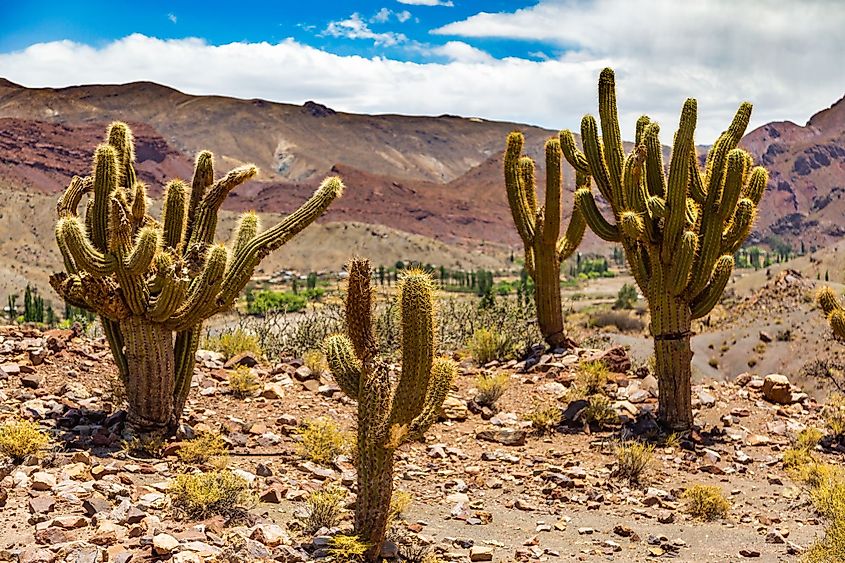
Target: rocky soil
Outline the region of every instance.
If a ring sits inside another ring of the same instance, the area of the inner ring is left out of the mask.
[[[632,368],[624,348],[603,351],[582,349],[478,368],[465,360],[441,421],[432,428],[426,441],[400,451],[395,486],[414,498],[397,527],[397,538],[427,545],[444,561],[649,561],[664,558],[694,562],[791,561],[823,530],[801,486],[789,478],[779,461],[792,436],[806,426],[823,427],[817,403],[783,378],[745,375],[693,388],[699,430],[691,436],[669,441],[655,433],[656,382],[645,368]],[[236,522],[217,517],[198,522],[182,519],[167,490],[175,474],[192,470],[177,460],[178,440],[166,445],[161,458],[143,458],[127,452],[119,440],[124,417],[111,384],[115,370],[104,341],[84,338],[71,331],[0,327],[0,423],[22,417],[37,421],[52,437],[50,449],[17,465],[7,461],[0,473],[0,561],[40,562],[237,561],[308,561],[322,556],[330,530],[304,535],[297,518],[309,493],[335,481],[354,492],[354,465],[342,455],[328,468],[304,460],[298,447],[297,427],[307,420],[325,415],[352,431],[354,407],[326,375],[315,374],[296,360],[274,365],[256,364],[248,354],[225,362],[217,353],[201,351],[180,439],[206,429],[222,433],[230,450],[230,468],[250,483],[257,500]],[[614,374],[605,389],[623,423],[606,429],[591,428],[582,422],[583,403],[564,400],[579,361],[600,358]],[[616,444],[634,437],[656,441],[654,460],[641,486],[614,477]],[[732,503],[728,518],[713,522],[695,521],[684,511],[683,490],[697,483],[718,485]],[[507,372],[511,381],[495,412],[473,404],[475,376],[481,372]],[[539,436],[523,418],[536,401],[555,401],[564,411],[564,422],[551,435]],[[228,378],[235,364],[248,364],[263,384],[255,398],[236,399],[229,393]],[[841,460],[842,452],[829,444],[817,456],[831,462]],[[340,528],[351,527],[350,511]]]

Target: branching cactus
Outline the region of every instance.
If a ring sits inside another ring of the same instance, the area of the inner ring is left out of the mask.
[[[507,194],[515,225],[524,245],[525,268],[534,281],[535,297],[539,327],[547,343],[553,347],[570,344],[564,329],[559,278],[561,261],[569,257],[581,242],[586,226],[584,220],[576,205],[574,209],[564,236],[559,238],[561,227],[561,149],[559,140],[555,138],[548,140],[545,145],[546,177],[545,205],[538,209],[533,159],[522,155],[524,139],[521,133],[513,132],[508,136],[504,162],[504,172]],[[576,186],[583,187],[589,185],[589,177],[577,171]]]
[[[690,428],[693,421],[691,403],[691,320],[707,315],[718,301],[732,273],[734,255],[751,230],[760,199],[765,190],[769,176],[763,167],[752,168],[752,156],[737,147],[750,120],[751,105],[743,102],[728,129],[721,134],[708,153],[704,171],[700,172],[693,137],[697,117],[696,100],[685,101],[673,146],[669,168],[665,175],[658,125],[644,116],[637,121],[634,150],[625,157],[617,114],[614,75],[611,69],[602,71],[599,83],[600,134],[594,116],[584,116],[581,127],[583,152],[577,148],[571,131],[560,133],[564,155],[576,170],[593,178],[600,193],[613,209],[613,220],[603,217],[588,186],[577,191],[576,202],[591,229],[606,241],[621,242],[635,280],[649,302],[659,388],[659,415],[665,426],[679,431]]]
[[[406,271],[402,281],[400,295],[402,368],[399,377],[392,377],[388,362],[378,355],[378,348],[373,329],[372,312],[371,268],[368,260],[356,259],[350,265],[345,312],[348,335],[335,335],[326,340],[325,347],[330,369],[344,393],[357,402],[357,463],[358,491],[355,512],[355,533],[369,546],[368,561],[376,561],[384,541],[388,522],[393,485],[394,452],[404,443],[420,439],[436,419],[456,373],[456,367],[450,359],[435,358],[434,285],[429,275],[419,270]]]
[[[818,293],[816,298],[817,302],[827,319],[834,334],[840,339],[845,339],[845,311],[834,291],[828,287],[823,287]]]
[[[109,127],[107,142],[96,148],[92,175],[84,178],[74,177],[58,203],[56,237],[67,271],[51,276],[51,285],[68,303],[98,313],[127,394],[129,428],[139,433],[167,433],[175,430],[188,395],[203,320],[231,306],[261,260],[315,220],[344,189],[339,178],[327,178],[307,203],[273,227],[260,233],[256,214],[248,213],[242,217],[234,241],[229,247],[214,243],[218,210],[229,192],[258,173],[254,165],[241,166],[215,181],[211,152],[199,153],[191,186],[174,179],[165,188],[162,220],[158,222],[149,215],[146,188],[135,176],[133,138],[127,125],[115,122]],[[85,194],[89,196],[84,220],[76,211]]]

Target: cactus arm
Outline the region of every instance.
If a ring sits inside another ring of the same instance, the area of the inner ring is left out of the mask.
[[[598,133],[598,127],[594,117],[590,115],[582,117],[581,130],[581,138],[585,157],[589,165],[589,173],[595,180],[600,193],[614,206],[621,204],[621,196],[611,181],[610,174],[606,163]]]
[[[557,241],[556,250],[559,261],[565,260],[571,256],[581,243],[586,229],[586,221],[577,206],[573,211],[565,235]]]
[[[638,147],[641,145],[645,144],[645,133],[649,124],[651,123],[650,117],[644,115],[637,119],[635,134],[635,140],[634,144]]]
[[[828,287],[822,287],[818,292],[816,296],[816,302],[822,310],[825,316],[829,316],[832,312],[843,309],[838,298],[832,289]]]
[[[130,128],[124,123],[116,121],[109,125],[107,136],[108,140],[108,144],[114,148],[117,154],[117,161],[119,169],[119,184],[127,188],[133,188],[136,182],[136,176],[134,168],[135,153],[134,152],[134,140]]]
[[[427,392],[422,411],[411,421],[406,441],[416,441],[421,439],[438,417],[443,403],[447,396],[453,382],[457,375],[457,369],[453,361],[445,358],[438,358],[433,362],[430,384]]]
[[[245,213],[240,217],[236,231],[235,241],[232,250],[232,255],[235,255],[243,249],[257,234],[259,230],[260,222],[258,215],[253,210]]]
[[[93,183],[90,177],[82,178],[78,176],[74,176],[66,189],[60,197],[57,203],[57,215],[59,218],[74,217],[78,214],[78,207],[82,197],[93,189]]]
[[[643,143],[646,148],[646,181],[649,195],[664,198],[666,197],[666,178],[664,172],[664,168],[662,147],[659,140],[659,134],[660,128],[657,123],[649,123],[643,134]]]
[[[531,217],[536,217],[537,213],[537,199],[535,173],[535,163],[530,157],[524,156],[518,160],[518,171],[520,179],[520,183],[523,188],[523,194],[528,211]]]
[[[623,147],[617,109],[617,105],[615,89],[615,79],[613,71],[608,67],[601,71],[599,82],[599,111],[605,160],[607,164],[610,180],[617,193],[621,190],[624,158]]]
[[[766,188],[768,181],[768,171],[764,168],[759,166],[754,168],[750,175],[750,178],[743,192],[743,196],[751,200],[755,207],[758,205]]]
[[[194,213],[191,236],[189,246],[196,244],[208,245],[213,242],[215,234],[219,209],[230,191],[255,176],[259,170],[252,164],[233,169],[221,178],[208,187]]]
[[[183,278],[177,278],[175,277],[165,278],[160,291],[153,301],[147,315],[149,319],[155,322],[166,322],[178,309],[184,301],[188,288],[188,280]]]
[[[359,400],[360,385],[362,365],[356,356],[351,339],[344,335],[335,335],[328,338],[324,345],[324,349],[330,371],[341,390],[352,400]]]
[[[213,310],[216,304],[214,299],[220,289],[229,254],[223,245],[216,245],[211,249],[201,274],[191,284],[187,298],[168,323],[174,331],[183,331],[200,322],[209,316],[208,310]]]
[[[164,216],[163,221],[163,239],[162,243],[165,248],[179,249],[183,239],[185,229],[186,193],[185,194],[186,186],[180,181],[176,180],[168,183],[165,192],[165,200],[163,212]]]
[[[77,267],[81,268],[95,276],[106,276],[114,272],[116,268],[116,261],[113,256],[100,252],[91,242],[85,234],[78,220],[74,218],[59,219],[57,226],[57,238],[61,239],[60,246],[67,248]]]
[[[145,185],[141,182],[137,182],[134,187],[135,192],[132,202],[131,214],[133,222],[136,227],[143,225],[147,214],[147,193]]]
[[[662,197],[656,196],[650,196],[646,201],[646,206],[649,216],[656,220],[664,218],[667,216],[666,202]]]
[[[430,276],[420,270],[411,270],[405,273],[400,290],[402,370],[397,386],[389,419],[390,424],[406,426],[422,411],[426,393],[430,382],[434,352],[434,288]]]
[[[646,212],[646,201],[649,196],[645,184],[645,179],[643,174],[646,156],[645,146],[639,145],[625,160],[623,176],[623,194],[626,208],[641,213]]]
[[[159,235],[159,231],[152,227],[145,227],[140,232],[137,238],[137,242],[123,262],[123,267],[129,275],[136,276],[141,276],[149,269],[158,250]]]
[[[374,302],[374,298],[371,286],[372,272],[369,260],[365,259],[354,259],[349,264],[348,269],[349,273],[345,306],[345,317],[347,329],[356,357],[365,362],[377,354],[378,349],[372,326],[372,309]]]
[[[576,205],[586,222],[598,237],[610,242],[618,242],[620,239],[620,232],[616,225],[609,223],[600,212],[596,204],[592,193],[589,188],[583,188],[576,191]]]
[[[690,162],[688,157],[690,149],[693,145],[693,138],[697,117],[697,105],[695,100],[687,99],[683,107],[672,152],[667,191],[667,220],[664,228],[662,260],[669,262],[673,252],[686,225],[686,218],[689,174],[688,170]]]
[[[100,251],[105,251],[108,247],[108,233],[111,195],[118,187],[118,175],[117,152],[113,147],[107,144],[102,144],[95,151],[94,163],[93,182],[94,199],[92,209],[93,215],[87,214],[92,218],[91,233],[91,238],[94,248]]]
[[[276,225],[256,236],[239,252],[233,257],[223,283],[223,290],[218,300],[224,307],[232,303],[251,277],[257,264],[271,252],[281,246],[319,217],[337,197],[341,196],[344,186],[339,177],[331,177],[324,180],[311,198],[297,210]]]
[[[174,412],[181,413],[187,400],[190,389],[196,358],[196,354],[200,339],[201,325],[196,325],[183,331],[177,332],[174,345],[174,389],[173,393],[174,401]]]
[[[633,276],[640,287],[644,289],[649,287],[649,281],[651,277],[649,271],[649,266],[650,262],[647,251],[639,243],[628,243],[623,239],[622,241],[626,256]]]
[[[700,318],[709,313],[718,301],[730,279],[731,274],[734,264],[734,258],[730,255],[723,255],[717,261],[710,281],[701,293],[693,299],[690,308],[693,319]]]
[[[642,217],[639,213],[632,211],[623,211],[620,215],[620,221],[619,225],[621,230],[624,235],[634,240],[646,242],[648,240],[645,223]]]
[[[692,201],[693,202],[701,206],[706,200],[706,195],[702,175],[699,169],[698,157],[694,146],[693,146],[690,153],[689,174],[689,194]]]
[[[745,152],[741,149],[734,149],[728,154],[727,172],[719,206],[723,223],[727,223],[735,212],[737,204],[740,198],[743,187],[743,182],[747,174]]]
[[[687,285],[697,248],[698,238],[694,232],[690,231],[685,231],[681,239],[680,245],[669,268],[669,279],[667,289],[672,295],[677,296],[681,294]]]
[[[198,212],[206,191],[214,182],[213,154],[208,151],[201,151],[196,158],[195,167],[191,188],[191,193],[188,206],[188,212],[184,240],[186,241],[184,252],[187,253],[187,248],[193,240],[194,225],[196,222]]]
[[[117,367],[119,376],[124,385],[128,385],[129,370],[128,361],[124,352],[124,339],[117,320],[113,320],[101,316],[100,319],[102,327]]]
[[[506,149],[504,157],[504,174],[508,200],[516,228],[525,246],[530,247],[534,238],[534,228],[535,212],[531,207],[528,191],[535,189],[533,184],[529,186],[525,185],[521,172],[520,162],[524,139],[522,134],[518,132],[513,132],[508,135]]]
[[[737,251],[750,232],[754,222],[756,213],[756,209],[750,199],[741,199],[737,205],[735,213],[722,237],[721,246],[724,252],[732,254]]]
[[[539,234],[541,238],[542,244],[556,245],[560,234],[561,210],[561,151],[559,139],[553,137],[546,142],[545,147],[546,177],[546,189],[544,207],[541,212],[544,218],[542,230]]]
[[[591,175],[590,166],[585,156],[577,147],[573,133],[569,130],[564,130],[560,132],[559,137],[562,151],[566,159],[577,172],[587,176]]]

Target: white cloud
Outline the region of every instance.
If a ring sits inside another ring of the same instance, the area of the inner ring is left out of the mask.
[[[22,51],[0,55],[0,76],[28,86],[65,86],[88,83],[118,83],[148,79],[194,94],[216,94],[299,103],[312,98],[341,111],[440,115],[445,113],[537,124],[552,128],[578,128],[582,114],[596,112],[596,82],[602,67],[616,67],[624,135],[630,139],[639,113],[646,113],[663,123],[663,140],[670,143],[684,99],[689,95],[699,99],[698,143],[710,143],[728,123],[739,101],[747,98],[756,104],[752,127],[783,118],[802,123],[813,113],[830,105],[845,93],[845,75],[838,71],[845,48],[845,10],[820,0],[796,6],[771,0],[726,3],[718,0],[680,10],[669,0],[644,0],[631,7],[624,0],[597,0],[588,3],[547,1],[512,14],[481,14],[438,30],[457,38],[439,46],[419,46],[403,35],[374,33],[357,14],[332,28],[340,36],[371,40],[381,45],[400,45],[431,59],[425,63],[335,55],[289,39],[278,43],[237,43],[215,46],[198,39],[164,40],[135,35],[97,47],[65,41],[36,44]],[[548,44],[541,47],[550,60],[497,59],[457,37],[509,37],[533,39],[535,35]],[[570,49],[557,57],[554,47]],[[745,7],[753,2],[756,12]]]
[[[396,0],[401,4],[409,5],[430,6],[436,6],[453,7],[454,5],[451,0]]]
[[[177,17],[176,15],[172,13],[168,13],[167,16],[168,20],[175,24],[177,23]]]
[[[370,18],[370,22],[379,23],[384,23],[388,21],[392,13],[390,9],[382,7],[376,14]]]
[[[365,39],[372,40],[376,46],[393,46],[407,41],[407,37],[404,34],[392,32],[376,32],[371,29],[358,13],[353,13],[349,18],[342,20],[330,22],[322,34],[335,37],[342,37],[350,39]]]
[[[402,10],[404,11],[398,12],[395,14],[397,19],[400,23],[404,23],[412,17],[411,13],[407,10]]]
[[[633,2],[626,0],[540,0],[539,4],[511,13],[481,13],[432,31],[436,34],[469,38],[503,38],[548,43],[564,51],[557,64],[598,63],[616,68],[621,112],[629,138],[638,113],[647,113],[664,123],[665,138],[670,141],[681,105],[685,97],[696,97],[699,102],[698,142],[709,143],[726,124],[738,103],[746,98],[755,104],[754,125],[781,118],[804,122],[810,114],[831,104],[845,94],[845,75],[840,71],[845,50],[845,4],[838,0],[807,0],[803,2],[784,2],[777,0],[714,0],[691,2],[656,0]],[[585,98],[585,90],[595,96],[595,76],[578,75],[574,82],[554,84],[542,77],[529,88],[557,88],[567,97]],[[591,100],[580,111],[596,113],[596,103]]]

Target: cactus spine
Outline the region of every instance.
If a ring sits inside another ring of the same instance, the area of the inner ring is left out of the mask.
[[[373,296],[370,283],[372,274],[368,259],[355,259],[350,263],[345,312],[348,335],[335,335],[327,339],[325,346],[329,366],[336,381],[345,394],[357,402],[357,467],[358,489],[355,513],[355,531],[359,538],[368,544],[367,561],[376,561],[385,538],[393,486],[393,458],[395,450],[405,443],[420,439],[436,419],[457,370],[451,359],[435,358],[434,285],[429,275],[419,270],[406,271],[402,281],[400,295],[402,362],[402,372],[394,383],[388,362],[378,354],[378,346],[374,335],[372,317]]]
[[[752,166],[752,157],[738,146],[750,119],[752,105],[743,102],[729,127],[716,141],[707,155],[705,170],[700,173],[693,137],[697,117],[696,100],[688,99],[684,105],[674,143],[667,177],[664,170],[658,125],[644,116],[637,121],[635,149],[625,157],[618,120],[613,70],[604,69],[599,80],[600,133],[594,116],[584,116],[581,126],[583,152],[576,147],[573,134],[566,130],[560,136],[565,157],[578,172],[592,176],[602,197],[609,202],[613,212],[613,222],[601,216],[589,186],[576,191],[576,201],[591,229],[601,238],[622,244],[633,275],[649,303],[659,388],[660,419],[666,427],[684,431],[692,426],[691,389],[691,320],[705,316],[714,307],[729,280],[734,263],[733,256],[751,230],[758,205],[769,179],[765,168]]]
[[[202,321],[231,306],[261,260],[315,220],[344,189],[339,178],[327,178],[307,203],[269,230],[258,233],[257,218],[249,213],[242,219],[232,249],[214,243],[218,210],[229,192],[258,173],[254,165],[239,166],[215,182],[212,153],[204,151],[198,155],[191,188],[176,179],[165,188],[162,222],[158,222],[148,214],[146,187],[137,180],[134,168],[134,146],[131,131],[125,124],[117,122],[109,125],[107,142],[96,148],[92,175],[84,178],[74,177],[58,203],[57,241],[67,271],[51,276],[51,285],[69,304],[98,313],[128,396],[129,424],[140,433],[173,432],[188,396]],[[79,217],[76,209],[85,194],[90,197],[84,220]]]
[[[547,343],[553,347],[570,344],[564,329],[559,278],[561,262],[570,256],[581,242],[586,226],[585,221],[576,204],[564,236],[559,238],[561,226],[561,147],[558,138],[549,139],[545,145],[546,175],[545,205],[538,209],[533,160],[522,154],[524,138],[520,132],[512,132],[508,137],[504,160],[504,174],[508,200],[516,228],[523,242],[525,258],[525,269],[534,281],[535,297],[539,327]],[[589,177],[577,171],[576,182],[578,187],[588,186]]]
[[[819,290],[816,299],[818,304],[826,317],[835,336],[841,339],[845,339],[845,311],[834,291],[828,287],[824,287]]]

